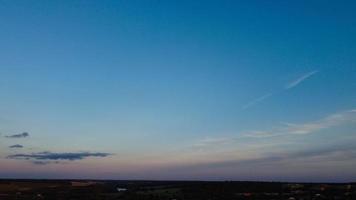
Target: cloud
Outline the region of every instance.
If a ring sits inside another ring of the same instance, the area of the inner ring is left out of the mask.
[[[208,146],[208,147],[215,146],[224,145],[229,143],[232,142],[231,138],[225,137],[215,138],[211,137],[207,137],[199,141],[195,144],[192,146],[195,147],[200,148]]]
[[[111,155],[113,154],[107,153],[103,153],[99,152],[93,153],[89,152],[69,153],[62,153],[42,152],[38,152],[40,153],[22,154],[15,154],[7,156],[8,159],[15,159],[32,160],[33,162],[42,161],[42,162],[49,161],[56,161],[63,160],[70,161],[81,160],[85,159],[89,157],[106,157]]]
[[[9,148],[23,148],[23,145],[17,144],[9,146]]]
[[[272,93],[268,93],[255,99],[251,101],[242,107],[242,109],[246,109],[254,105],[259,103],[272,96]]]
[[[282,151],[274,149],[256,149],[256,153],[241,156],[241,153],[245,153],[247,149],[236,149],[234,155],[226,157],[224,152],[219,152],[213,156],[213,159],[200,159],[201,154],[196,155],[193,159],[186,162],[178,161],[159,170],[159,174],[168,173],[182,174],[179,177],[189,176],[197,178],[227,180],[239,180],[243,179],[264,180],[278,180],[289,177],[295,179],[310,175],[314,176],[327,177],[334,172],[339,172],[352,173],[356,162],[356,150],[352,142],[345,141],[337,144],[333,143],[325,144],[321,146],[310,146],[306,148],[297,148],[285,149]]]
[[[9,135],[8,135],[4,137],[11,138],[23,138],[31,136],[28,134],[30,133],[24,132],[19,134]]]
[[[308,122],[301,124],[284,123],[284,125],[271,130],[263,131],[249,131],[244,134],[245,137],[250,137],[259,138],[276,136],[289,135],[301,135],[308,134],[320,131],[320,130],[342,125],[342,124],[356,122],[356,114],[355,110],[348,110],[350,111],[345,111],[334,114],[329,115],[321,119],[312,122]]]
[[[32,161],[33,164],[37,165],[41,165],[54,164],[60,164],[60,162],[58,161]]]
[[[312,134],[322,130],[338,126],[345,124],[356,123],[356,109],[352,110],[344,111],[328,115],[320,119],[313,121],[299,124],[289,123],[285,123],[269,130],[253,130],[240,132],[239,134],[234,136],[216,137],[208,137],[200,140],[196,142],[191,146],[194,148],[201,148],[210,149],[213,147],[220,147],[229,145],[239,141],[243,141],[248,138],[253,139],[265,138],[281,136],[302,135]]]
[[[318,73],[320,71],[315,70],[310,72],[309,72],[290,82],[286,85],[282,91],[288,90],[293,88],[295,87],[307,79],[314,75]],[[252,100],[246,104],[242,107],[243,110],[247,109],[257,104],[258,104],[267,99],[278,93],[268,93],[264,95]]]
[[[320,71],[315,70],[310,72],[309,72],[292,81],[285,86],[285,89],[291,89],[291,88],[295,87],[307,79],[314,75],[318,73]]]
[[[277,163],[286,161],[287,163],[294,162],[306,161],[306,160],[310,163],[314,162],[321,163],[325,161],[343,161],[352,160],[356,159],[356,151],[353,145],[338,145],[334,146],[325,146],[321,148],[312,149],[308,149],[301,151],[287,152],[267,154],[263,154],[258,157],[253,158],[237,159],[225,160],[221,161],[211,162],[200,164],[195,165],[195,167],[226,167],[247,166],[252,167],[263,166],[271,164],[274,165],[279,165],[275,163]]]
[[[217,172],[220,175],[230,177],[235,176],[240,178],[246,174],[250,175],[246,177],[275,174],[277,175],[290,174],[295,170],[301,174],[310,174],[314,173],[320,175],[317,171],[311,172],[309,166],[312,169],[317,169],[321,167],[329,167],[328,169],[341,169],[336,167],[343,166],[346,172],[356,163],[356,149],[354,146],[355,137],[341,132],[337,127],[346,126],[356,126],[356,109],[349,109],[349,110],[332,113],[323,116],[314,120],[296,124],[288,123],[279,124],[270,129],[241,132],[234,135],[220,135],[215,138],[211,137],[205,138],[192,144],[195,147],[201,147],[196,151],[191,150],[182,153],[178,159],[172,161],[171,166],[177,167],[172,170],[204,174],[204,176],[211,175],[211,171]],[[323,132],[328,129],[337,139],[335,140],[319,139]],[[319,137],[309,137],[305,138],[305,135],[319,133]],[[325,170],[320,173],[325,173],[327,169]]]

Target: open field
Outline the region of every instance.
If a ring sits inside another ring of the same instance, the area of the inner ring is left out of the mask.
[[[155,200],[170,200],[177,199],[193,200],[208,199],[215,200],[252,199],[268,199],[304,200],[321,199],[330,200],[343,199],[347,199],[351,200],[356,198],[356,183],[333,184],[312,183],[287,183],[265,182],[209,182],[187,181],[101,181],[77,180],[73,181],[69,180],[0,180],[0,200],[34,199],[63,200],[72,200],[83,199],[94,200],[98,199],[109,200],[122,199],[126,200],[130,199]]]

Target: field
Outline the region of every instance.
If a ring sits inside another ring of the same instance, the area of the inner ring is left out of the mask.
[[[264,182],[209,182],[187,181],[118,181],[66,180],[0,180],[0,200],[18,200],[37,199],[60,200],[77,200],[81,199],[92,200],[109,200],[120,199],[127,200],[131,199],[154,200],[171,200],[175,199],[194,200],[204,200],[208,199],[212,200],[255,199],[271,199],[301,200],[324,199],[330,200],[341,199],[355,199],[356,195],[356,184],[350,183],[341,184],[303,183],[286,183]]]

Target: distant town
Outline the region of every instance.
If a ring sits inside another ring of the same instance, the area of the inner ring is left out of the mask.
[[[290,183],[268,182],[249,182],[227,181],[222,182],[192,181],[106,181],[84,180],[0,180],[0,200],[38,200],[42,199],[55,200],[78,200],[82,199],[89,200],[137,200],[208,200],[237,200],[241,199],[258,200],[351,200],[356,199],[356,183],[340,183],[336,184],[326,183]]]

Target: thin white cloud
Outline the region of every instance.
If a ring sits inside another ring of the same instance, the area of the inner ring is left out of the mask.
[[[341,141],[331,141],[324,144],[319,143],[315,146],[308,142],[305,144],[308,148],[304,151],[300,152],[298,146],[301,140],[295,140],[297,136],[300,139],[309,134],[320,134],[325,130],[332,130],[337,127],[352,125],[356,125],[356,109],[349,109],[351,110],[337,112],[333,114],[326,115],[315,120],[297,124],[295,123],[285,123],[277,125],[274,128],[262,130],[254,130],[237,133],[234,135],[222,135],[215,137],[212,136],[203,138],[190,144],[190,148],[186,148],[178,153],[180,157],[174,156],[170,157],[167,165],[174,166],[181,164],[192,166],[206,165],[211,166],[219,165],[236,167],[236,165],[250,167],[256,167],[262,164],[267,163],[284,162],[288,163],[290,158],[297,162],[304,162],[305,160],[316,163],[323,161],[328,163],[336,161],[348,162],[352,158],[356,163],[356,152],[352,147],[352,142],[345,138]]]
[[[317,70],[316,70],[309,72],[290,82],[285,86],[284,90],[288,90],[293,88],[295,87],[307,79],[316,74],[320,71]],[[260,103],[268,98],[269,98],[276,94],[274,93],[268,93],[266,94],[255,99],[254,99],[246,104],[242,107],[243,110],[247,109],[255,105]]]
[[[292,81],[286,85],[285,89],[290,89],[297,86],[298,85],[307,79],[314,75],[318,73],[320,71],[315,70],[310,72],[309,72]]]
[[[181,152],[178,158],[173,156],[167,163],[183,163],[195,165],[201,163],[218,163],[232,160],[238,163],[257,158],[264,158],[282,160],[297,152],[286,152],[286,155],[281,157],[278,156],[281,149],[285,149],[286,145],[290,145],[294,147],[299,144],[294,142],[293,137],[302,137],[311,134],[320,133],[324,130],[346,125],[356,124],[356,110],[347,110],[328,115],[314,121],[311,121],[299,124],[291,123],[284,123],[274,128],[263,130],[254,130],[238,133],[235,135],[223,135],[215,137],[206,137],[192,143],[190,147]],[[314,146],[310,148],[311,153],[305,152],[306,156],[301,155],[297,158],[304,159],[310,158],[314,159],[325,151],[313,153]],[[341,147],[335,147],[338,151]],[[330,144],[335,145],[332,142]],[[298,156],[299,154],[294,155]]]
[[[247,109],[252,106],[254,106],[254,105],[259,103],[272,96],[272,93],[268,93],[255,99],[251,101],[242,107],[242,109]]]
[[[222,137],[216,138],[212,137],[209,137],[205,138],[199,141],[195,144],[192,146],[200,148],[210,146],[208,147],[214,146],[227,144],[231,142],[231,138],[227,137]]]
[[[198,141],[192,146],[198,148],[203,148],[208,149],[212,147],[219,147],[231,144],[233,144],[238,141],[248,138],[264,138],[280,136],[301,135],[316,133],[321,130],[352,123],[356,123],[356,110],[348,110],[329,115],[318,120],[307,122],[301,124],[289,123],[284,123],[280,126],[273,128],[269,130],[256,130],[246,131],[239,134],[239,136],[213,137],[208,137]]]
[[[337,126],[348,123],[356,123],[356,113],[353,109],[348,111],[345,111],[334,114],[329,115],[321,119],[311,122],[304,123],[302,124],[284,123],[284,125],[276,128],[272,130],[262,131],[249,131],[244,134],[245,137],[259,138],[286,135],[301,135],[314,133],[319,131],[325,129]]]

